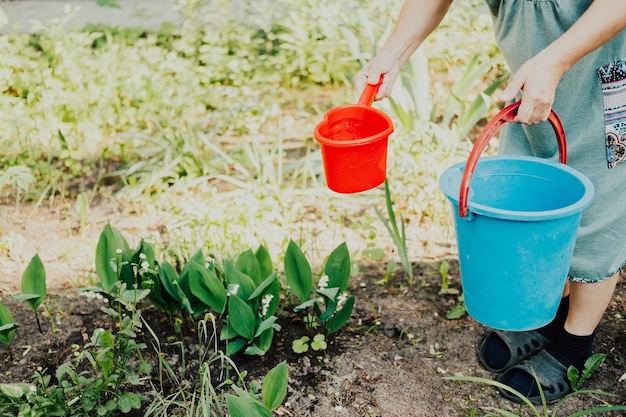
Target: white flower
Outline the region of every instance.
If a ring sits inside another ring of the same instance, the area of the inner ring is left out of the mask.
[[[119,249],[116,249],[116,254],[121,255],[123,252],[121,248],[117,248]]]
[[[323,289],[327,287],[329,282],[329,276],[325,274],[319,279],[318,285],[319,289]]]
[[[239,290],[240,286],[239,284],[230,284],[226,293],[226,296],[236,295]]]
[[[140,266],[141,266],[142,270],[146,271],[148,270],[150,266],[149,262],[145,261],[143,261]]]
[[[95,299],[103,299],[104,297],[99,293],[98,293],[91,291],[84,291],[80,294],[88,298]]]
[[[347,295],[344,291],[337,299],[338,307],[342,307],[345,303],[347,299]]]
[[[143,260],[147,259],[147,257],[144,253],[140,253],[139,255],[139,259]]]
[[[262,317],[266,317],[270,304],[274,297],[272,294],[268,294],[263,297],[261,301],[262,307],[261,315]]]

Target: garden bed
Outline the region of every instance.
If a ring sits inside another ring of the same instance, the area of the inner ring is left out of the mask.
[[[292,342],[306,333],[299,314],[293,313],[293,306],[286,306],[277,314],[282,330],[276,334],[272,348],[263,356],[232,355],[232,359],[240,371],[248,372],[244,382],[261,381],[270,369],[282,361],[287,361],[289,372],[288,395],[274,414],[288,416],[467,416],[476,408],[478,415],[486,415],[482,407],[499,407],[518,412],[518,407],[500,398],[492,387],[482,384],[449,381],[444,377],[461,375],[493,378],[476,361],[475,348],[485,331],[484,327],[466,316],[451,320],[444,316],[457,301],[456,295],[440,295],[441,275],[429,262],[414,262],[414,281],[410,286],[399,269],[385,282],[380,282],[386,274],[386,264],[362,260],[357,274],[351,278],[349,292],[357,297],[354,312],[346,327],[330,336],[327,349],[298,354],[293,351]],[[51,289],[41,313],[42,333],[38,330],[32,311],[23,303],[10,299],[15,292],[5,285],[1,298],[21,326],[15,333],[11,351],[1,349],[0,383],[30,382],[34,372],[53,375],[62,363],[71,361],[97,328],[110,328],[113,320],[101,311],[105,302],[78,295],[76,285],[69,285],[59,276],[49,284]],[[601,398],[613,404],[626,404],[626,396],[621,376],[625,373],[624,360],[626,351],[624,285],[620,284],[598,332],[596,352],[608,354],[606,361],[587,383],[586,387],[618,394],[615,398],[581,395],[568,400],[561,408],[559,416],[602,404]],[[192,389],[202,350],[194,330],[182,335],[175,333],[163,314],[150,305],[144,304],[141,312],[159,340],[161,353],[175,367],[180,366],[181,354],[185,354],[185,371],[180,371],[181,381]],[[146,398],[140,411],[132,411],[141,416],[154,394],[152,385],[145,378],[142,383],[131,388]],[[137,338],[148,345],[143,351],[146,361],[157,363],[154,337],[145,331]],[[46,232],[26,237],[35,246],[52,237],[59,247],[73,235],[50,236]],[[6,230],[21,221],[15,212],[5,207],[1,225]],[[449,257],[451,286],[458,289],[458,272],[456,260]],[[47,218],[50,231],[58,230],[52,216]],[[152,369],[151,383],[159,384],[156,368]],[[91,254],[72,253],[78,258],[93,258]],[[215,369],[216,382],[220,377],[220,369]],[[5,261],[10,260],[10,253],[4,253]],[[13,274],[13,284],[20,280]],[[164,379],[165,391],[170,383]],[[530,415],[526,410],[519,415]]]

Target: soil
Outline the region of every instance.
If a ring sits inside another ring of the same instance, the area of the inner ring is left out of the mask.
[[[263,357],[236,355],[232,357],[239,369],[248,371],[247,381],[261,380],[268,370],[283,360],[287,361],[290,371],[288,396],[274,414],[284,416],[369,416],[400,417],[489,415],[488,407],[497,407],[525,416],[531,413],[501,398],[493,388],[484,384],[448,381],[444,377],[466,375],[491,379],[495,376],[482,368],[476,358],[475,348],[487,329],[466,315],[458,319],[448,319],[444,316],[457,302],[458,295],[439,295],[441,277],[429,262],[414,262],[414,282],[409,286],[400,270],[393,274],[387,283],[380,282],[386,273],[386,263],[362,261],[357,275],[352,278],[349,290],[357,299],[352,317],[347,326],[331,337],[326,351],[295,354],[291,347],[292,340],[302,336],[304,327],[291,307],[284,307],[278,321],[282,326],[270,351]],[[15,333],[11,350],[0,346],[0,383],[31,381],[33,372],[39,368],[53,375],[56,367],[74,357],[75,346],[83,346],[95,328],[110,326],[110,319],[100,309],[105,303],[77,295],[76,287],[93,277],[93,255],[98,233],[109,218],[116,217],[116,226],[128,234],[159,228],[158,220],[129,215],[117,206],[104,204],[90,209],[90,222],[80,234],[70,210],[0,206],[0,236],[14,236],[21,244],[14,243],[10,249],[0,247],[1,298],[21,326]],[[596,352],[608,354],[605,362],[587,383],[586,387],[618,394],[608,400],[613,404],[626,404],[626,388],[623,381],[626,372],[625,285],[620,283],[598,331],[595,347]],[[18,292],[21,273],[34,250],[42,253],[48,274],[49,295],[40,311],[43,333],[39,332],[32,311],[11,297]],[[142,313],[163,344],[163,353],[175,363],[181,346],[169,342],[180,339],[158,311],[145,304]],[[578,395],[565,402],[557,415],[562,416],[601,404],[607,397]],[[193,375],[199,366],[198,338],[193,333],[183,336],[188,375]],[[448,257],[452,286],[460,290],[458,264],[454,257]],[[149,346],[143,351],[147,359],[154,359],[155,354],[148,333],[140,336]],[[149,399],[153,396],[147,383],[134,388]]]

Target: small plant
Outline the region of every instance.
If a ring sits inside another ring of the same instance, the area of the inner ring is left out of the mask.
[[[272,411],[276,409],[283,401],[287,393],[288,373],[286,362],[283,361],[271,370],[269,372],[263,380],[261,394],[262,401],[259,401],[255,396],[244,390],[234,385],[232,387],[235,391],[237,395],[227,394],[226,398],[229,412],[231,417],[248,417],[252,416],[265,417],[272,417]]]
[[[45,299],[47,295],[46,274],[44,266],[38,254],[36,254],[31,260],[23,274],[21,284],[22,290],[22,294],[14,296],[14,299],[26,302],[33,311],[35,316],[38,328],[41,334],[43,332],[38,313],[38,308]]]
[[[439,272],[441,279],[441,285],[439,295],[459,295],[459,290],[454,288],[450,288],[449,272],[450,264],[445,260],[439,263],[431,263],[431,266]],[[458,298],[458,303],[456,304],[447,312],[445,317],[450,320],[461,318],[465,315],[466,311],[462,294]]]
[[[10,347],[13,337],[15,330],[20,326],[15,323],[10,312],[4,304],[0,302],[0,342],[6,345],[8,350],[9,355],[12,360],[12,353]]]
[[[597,396],[616,396],[613,394],[598,390],[576,390],[560,399],[553,407],[551,413],[548,409],[548,405],[544,396],[543,391],[540,390],[541,400],[541,407],[537,407],[531,400],[518,391],[500,382],[480,377],[462,376],[456,377],[445,377],[446,380],[466,382],[474,382],[489,385],[501,390],[505,390],[519,398],[522,404],[522,407],[527,406],[534,417],[556,417],[561,406],[570,398],[574,396],[587,394]],[[621,406],[606,405],[578,411],[567,416],[570,417],[578,417],[600,413],[605,413],[611,411],[626,411],[626,406]],[[519,415],[503,409],[495,407],[484,408],[495,413],[494,416],[511,417],[516,417]],[[535,374],[534,377],[537,385],[540,386],[540,382]]]
[[[384,217],[380,210],[376,207],[375,208],[376,213],[381,221],[382,221],[394,242],[404,270],[409,285],[411,285],[413,280],[413,269],[408,257],[404,219],[401,213],[400,218],[400,229],[398,226],[393,208],[392,200],[389,188],[388,180],[385,180],[385,196],[387,212],[389,220]]]
[[[280,285],[277,278],[277,274],[273,271],[271,259],[265,247],[261,246],[255,253],[249,250],[242,253],[238,258],[236,264],[226,261],[224,271],[224,277],[228,298],[226,316],[226,323],[219,338],[228,342],[226,353],[230,355],[239,351],[245,347],[244,353],[251,355],[264,355],[271,345],[275,331],[279,331],[281,327],[276,321],[275,311],[277,311],[280,299]]]
[[[355,296],[347,296],[346,291],[350,276],[350,259],[347,245],[343,243],[333,250],[326,260],[323,269],[323,273],[318,282],[317,288],[313,291],[313,277],[311,267],[306,257],[296,243],[291,239],[286,252],[284,262],[284,267],[286,279],[292,291],[301,303],[293,310],[305,312],[305,321],[310,332],[320,323],[326,335],[336,332],[345,325],[350,317],[354,307]]]
[[[149,375],[150,367],[142,358],[141,351],[146,346],[135,341],[141,329],[141,312],[137,308],[138,303],[147,296],[148,292],[134,289],[128,289],[120,282],[119,296],[115,301],[116,309],[103,307],[103,311],[114,319],[119,330],[117,333],[101,328],[95,329],[88,343],[81,349],[77,347],[75,361],[63,363],[56,369],[55,376],[58,385],[52,384],[51,376],[42,370],[35,372],[32,383],[4,384],[0,389],[0,406],[7,415],[42,416],[96,416],[111,417],[130,412],[141,407],[142,397],[128,390],[129,386],[140,384],[142,376]]]
[[[568,367],[567,375],[571,388],[575,391],[579,391],[584,383],[589,379],[604,362],[606,359],[606,354],[596,353],[598,354],[594,354],[587,359],[581,372],[576,367],[572,366]]]

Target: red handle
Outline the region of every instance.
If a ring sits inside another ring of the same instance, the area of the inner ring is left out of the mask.
[[[468,158],[463,174],[460,187],[459,210],[459,214],[461,218],[465,217],[469,214],[467,209],[470,182],[480,156],[488,143],[491,139],[505,123],[513,121],[516,115],[521,102],[517,101],[501,110],[494,118],[490,120],[481,132],[473,147]],[[548,120],[551,124],[557,137],[560,160],[561,163],[566,164],[567,160],[567,152],[565,132],[561,120],[555,112],[551,110]]]
[[[357,103],[359,105],[371,106],[374,100],[376,94],[382,84],[384,77],[381,73],[379,80],[377,84],[371,84],[367,83]]]

